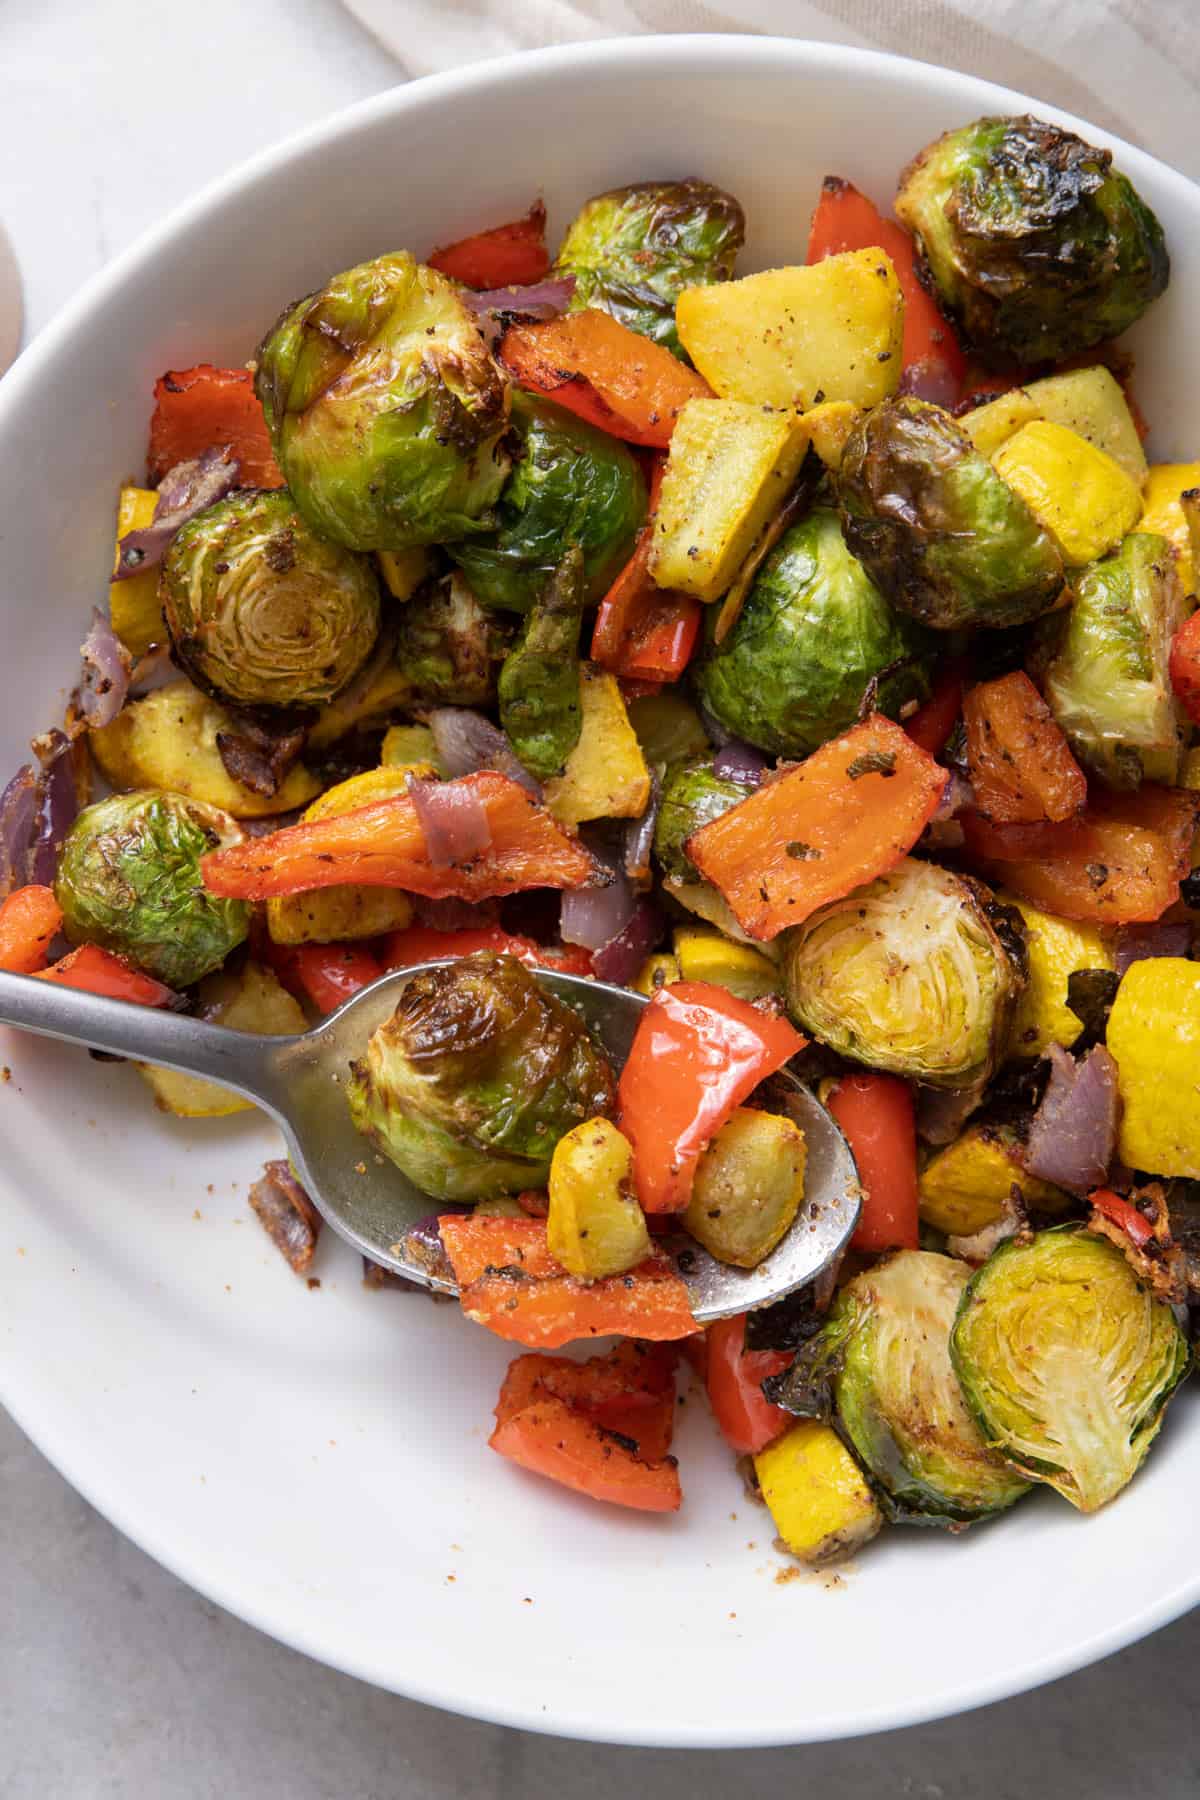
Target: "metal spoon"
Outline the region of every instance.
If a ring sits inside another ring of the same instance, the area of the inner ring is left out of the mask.
[[[391,973],[353,997],[304,1035],[278,1037],[244,1033],[190,1018],[83,993],[57,984],[0,972],[0,1023],[213,1080],[249,1098],[281,1127],[296,1175],[327,1222],[366,1256],[414,1281],[445,1292],[457,1292],[451,1279],[419,1260],[419,1246],[407,1247],[406,1233],[435,1210],[432,1201],[374,1149],[352,1124],[342,1085],[350,1061],[361,1055],[372,1032],[392,1014],[405,983],[437,962]],[[805,1200],[795,1224],[771,1256],[750,1271],[718,1263],[691,1238],[680,1235],[658,1241],[676,1260],[698,1321],[705,1322],[765,1305],[814,1280],[843,1248],[858,1218],[859,1194],[856,1169],[842,1133],[808,1090],[785,1069],[778,1078],[782,1101],[805,1133],[808,1149]],[[552,994],[578,1008],[619,1071],[628,1054],[646,999],[628,990],[580,977],[538,970],[538,979]]]

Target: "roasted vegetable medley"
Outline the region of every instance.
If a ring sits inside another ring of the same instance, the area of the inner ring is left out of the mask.
[[[746,223],[737,198],[704,180],[646,181],[587,199],[550,253],[544,207],[425,255],[390,246],[285,308],[243,366],[168,371],[154,390],[145,484],[120,487],[109,604],[95,609],[69,709],[0,796],[0,967],[144,1005],[183,1008],[240,1030],[292,1034],[392,968],[423,966],[346,1074],[347,1102],[385,1181],[391,1164],[430,1200],[423,1251],[455,1278],[467,1317],[522,1347],[501,1389],[491,1444],[507,1460],[601,1501],[667,1513],[682,1503],[672,1439],[679,1360],[689,1363],[787,1550],[814,1565],[854,1552],[889,1521],[965,1528],[1048,1486],[1084,1513],[1110,1502],[1136,1474],[1187,1371],[1200,1292],[1200,855],[1199,463],[1156,463],[1123,333],[1166,288],[1169,256],[1157,218],[1104,151],[1029,117],[977,119],[920,150],[900,176],[893,217],[831,175],[789,267],[738,273]],[[808,1289],[701,1331],[663,1234],[675,1231],[732,1268],[755,1269],[805,1217],[808,1145],[788,1106],[783,1067],[813,1087],[857,1159],[862,1209],[847,1251]],[[630,986],[647,1000],[625,1064],[617,1069],[538,968]],[[285,1162],[268,1164],[251,1204],[294,1271],[309,1275],[321,1220]],[[158,1107],[184,1117],[219,1117],[245,1105],[212,1084],[140,1067]],[[581,1362],[553,1351],[603,1334],[617,1343]],[[368,1264],[367,1287],[414,1286]]]

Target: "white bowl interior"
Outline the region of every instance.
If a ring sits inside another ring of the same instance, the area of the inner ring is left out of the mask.
[[[254,1120],[186,1124],[159,1117],[135,1073],[0,1032],[4,1157],[0,1186],[0,1392],[32,1436],[79,1488],[140,1544],[206,1593],[282,1639],[368,1679],[445,1706],[523,1726],[629,1742],[728,1745],[797,1741],[903,1724],[1013,1692],[1114,1648],[1191,1604],[1200,1582],[1188,1557],[1200,1446],[1185,1393],[1144,1473],[1121,1501],[1090,1522],[1046,1495],[964,1538],[894,1530],[842,1575],[782,1580],[768,1515],[748,1501],[701,1401],[680,1408],[684,1513],[664,1522],[595,1507],[506,1467],[485,1446],[507,1348],[419,1297],[362,1291],[355,1257],[326,1234],[315,1292],[293,1277],[249,1215],[245,1192],[276,1140]],[[395,91],[256,161],[134,249],[33,346],[0,388],[4,639],[0,768],[14,764],[57,708],[90,605],[103,600],[116,482],[141,470],[152,381],[165,367],[244,359],[280,308],[333,270],[399,245],[419,251],[520,211],[543,190],[553,237],[585,195],[631,178],[700,172],[739,195],[751,225],[745,268],[801,260],[820,176],[837,171],[885,201],[902,162],[937,132],[987,110],[1020,110],[1019,97],[957,75],[848,50],[765,39],[647,39],[541,53]],[[1139,389],[1158,457],[1196,454],[1200,361],[1183,312],[1200,279],[1200,195],[1181,178],[1128,148],[1121,159],[1166,223],[1175,265],[1173,288],[1138,331]]]

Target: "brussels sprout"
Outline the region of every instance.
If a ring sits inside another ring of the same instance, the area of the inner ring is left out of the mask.
[[[1160,223],[1126,178],[1112,168],[1111,152],[1095,149],[1070,132],[1028,116],[985,118],[946,134],[924,149],[902,174],[895,211],[915,236],[941,303],[971,346],[988,361],[1036,364],[1083,350],[1130,327],[1168,284],[1169,260]]]
[[[139,791],[111,796],[81,811],[64,842],[55,882],[55,894],[63,913],[64,931],[73,943],[91,942],[123,955],[172,988],[185,987],[218,967],[248,935],[251,911],[247,903],[210,896],[201,879],[199,861],[206,852],[241,841],[242,830],[226,812],[175,793]]]
[[[1080,761],[1113,788],[1136,788],[1143,779],[1171,786],[1178,776],[1185,721],[1171,685],[1168,665],[1172,637],[1184,618],[1183,598],[1167,540],[1155,534],[1134,532],[1113,553],[1071,575],[1071,611],[1048,618],[1040,629],[1044,696]]]
[[[964,1402],[950,1357],[950,1334],[970,1271],[962,1261],[934,1252],[901,1250],[848,1282],[836,1296],[821,1343],[800,1353],[804,1364],[828,1357],[834,1364],[833,1397],[843,1430],[893,1515],[920,1521],[971,1521],[1005,1509],[1028,1491],[1028,1484],[985,1441]]]
[[[399,550],[414,545],[446,541],[486,527],[510,466],[504,444],[509,385],[454,284],[401,251],[349,269],[286,311],[258,347],[256,384],[278,460],[299,508],[314,527],[353,550]]]
[[[541,598],[528,616],[516,645],[505,660],[499,676],[500,721],[520,761],[537,778],[547,780],[561,769],[580,738],[582,726],[579,664],[579,638],[584,596],[583,561],[578,546],[569,548]]]
[[[743,785],[715,776],[711,755],[675,764],[665,775],[654,835],[653,851],[667,877],[692,883],[699,879],[695,866],[685,854],[685,841],[703,826],[746,798],[748,791]]]
[[[826,907],[783,935],[784,987],[788,1008],[801,1025],[828,1046],[855,1061],[941,1087],[963,1087],[991,1076],[1003,1055],[1015,1006],[1028,976],[1019,913],[999,905],[981,883],[909,857],[885,875]]]
[[[425,584],[399,614],[394,660],[411,685],[408,706],[482,706],[495,699],[497,671],[507,651],[507,630],[480,605],[466,579],[456,572]]]
[[[1167,1400],[1189,1369],[1189,1347],[1170,1307],[1152,1297],[1115,1245],[1076,1226],[1064,1226],[1002,1244],[971,1278],[963,1294],[951,1340],[951,1353],[964,1396],[987,1440],[1023,1475],[1051,1486],[1083,1512],[1092,1512],[1114,1497],[1135,1474],[1161,1424]]]
[[[708,649],[696,675],[697,690],[704,705],[728,731],[769,752],[786,757],[803,757],[854,723],[868,685],[876,681],[875,707],[895,718],[905,702],[928,697],[933,650],[928,635],[912,621],[894,612],[846,546],[836,513],[820,507],[785,533],[758,573],[735,625],[718,645],[710,628]]]
[[[501,499],[494,532],[450,546],[450,553],[466,573],[478,598],[485,604],[524,613],[532,607],[559,561],[564,545],[577,544],[583,553],[588,602],[598,600],[630,552],[646,515],[647,493],[639,465],[629,448],[549,402],[517,393],[513,399],[512,424],[520,445],[516,466]]]
[[[1062,588],[1063,570],[1059,554],[1028,508],[974,448],[959,424],[942,408],[911,397],[897,397],[866,414],[849,436],[836,482],[848,547],[895,607],[937,630],[1024,624],[1052,607]]]
[[[571,310],[593,307],[610,313],[628,327],[681,354],[675,323],[675,301],[684,289],[730,278],[744,240],[745,222],[741,206],[731,195],[699,179],[673,182],[646,182],[614,190],[587,201],[570,226],[559,250],[554,273],[576,277]]]
[[[611,1111],[616,1089],[611,1070],[575,1012],[544,990],[524,964],[510,956],[483,952],[414,977],[405,988],[394,1015],[371,1036],[363,1060],[353,1065],[347,1091],[353,1121],[422,1190],[439,1200],[474,1201],[547,1185],[554,1146],[575,1125]]]
[[[161,570],[159,591],[175,657],[197,685],[216,698],[250,708],[324,705],[343,689],[370,657],[378,636],[381,616],[378,583],[372,564],[311,531],[286,490],[240,492],[206,509],[181,528],[167,550]]]
[[[668,688],[630,698],[627,702],[627,713],[648,764],[667,765],[692,757],[711,753],[711,744],[704,726],[694,707],[674,689]]]

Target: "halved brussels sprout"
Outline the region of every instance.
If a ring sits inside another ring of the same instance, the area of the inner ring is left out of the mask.
[[[546,1185],[555,1144],[574,1126],[611,1111],[616,1091],[612,1071],[575,1012],[542,988],[529,968],[511,956],[483,952],[416,976],[406,985],[394,1015],[370,1037],[363,1059],[353,1065],[347,1095],[354,1123],[422,1190],[439,1200],[474,1201]]]
[[[214,897],[204,887],[199,868],[200,858],[209,851],[242,841],[242,831],[233,818],[219,809],[171,792],[138,791],[111,796],[81,811],[64,842],[54,886],[66,934],[74,944],[90,942],[123,955],[170,987],[184,988],[216,968],[248,935],[251,910],[245,902]]]
[[[309,529],[287,490],[239,492],[203,511],[179,530],[166,552],[158,586],[175,658],[201,688],[218,699],[249,707],[291,708],[326,704],[349,683],[371,655],[380,629],[380,597],[373,565]]]
[[[675,301],[684,289],[730,278],[744,240],[745,222],[741,206],[729,193],[695,178],[676,182],[649,181],[614,190],[588,200],[569,227],[558,254],[554,273],[576,277],[571,310],[593,307],[608,312],[630,328],[681,354],[675,323]]]
[[[721,643],[715,641],[710,614],[709,645],[696,673],[697,690],[704,705],[725,729],[766,751],[786,757],[804,757],[854,723],[868,685],[876,680],[875,708],[895,718],[906,701],[925,699],[929,694],[932,648],[928,635],[907,618],[895,612],[848,549],[835,511],[821,506],[788,530],[767,558],[752,585],[736,623]]]
[[[1160,223],[1125,176],[1113,169],[1111,153],[1092,147],[1069,131],[1028,116],[986,117],[943,136],[925,148],[902,173],[894,210],[915,235],[940,301],[972,348],[987,360],[1031,364],[1061,359],[1126,330],[1167,286],[1170,264]]]
[[[1115,1245],[1076,1226],[1064,1226],[1002,1244],[971,1278],[963,1294],[951,1341],[951,1353],[964,1395],[986,1439],[1023,1475],[1053,1487],[1081,1511],[1093,1512],[1117,1494],[1135,1474],[1161,1424],[1166,1403],[1190,1366],[1189,1347],[1170,1307],[1152,1296]]]
[[[836,482],[847,545],[894,607],[933,628],[1004,627],[1026,623],[1051,608],[1062,589],[1063,567],[1056,548],[1024,502],[1004,483],[947,411],[930,403],[904,396],[883,403],[865,415],[849,436]]]
[[[297,504],[312,525],[337,542],[356,550],[399,550],[412,545],[441,542],[484,528],[510,467],[504,444],[509,394],[506,376],[488,351],[475,318],[452,283],[405,252],[395,252],[345,271],[286,311],[258,347],[256,384],[278,460]]]
[[[1186,721],[1172,689],[1168,666],[1172,637],[1184,619],[1184,602],[1167,540],[1153,533],[1134,532],[1113,553],[1079,570],[1069,579],[1074,602],[1069,612],[1048,618],[1042,626],[1045,698],[1080,761],[1111,787],[1135,789],[1143,779],[1172,786],[1177,779]]]
[[[397,625],[394,661],[410,685],[403,706],[484,706],[496,698],[498,670],[508,649],[508,628],[480,605],[465,577],[457,571],[426,583],[401,611]]]
[[[823,1336],[839,1362],[832,1390],[842,1427],[893,1514],[935,1521],[971,1521],[1005,1509],[1028,1492],[1028,1483],[988,1446],[964,1402],[950,1357],[950,1333],[971,1271],[961,1260],[932,1252],[901,1250],[851,1280],[838,1292]]]
[[[527,613],[544,589],[567,544],[578,545],[583,554],[588,601],[598,601],[630,552],[646,516],[647,492],[639,465],[628,447],[550,402],[515,393],[511,421],[518,444],[516,466],[500,500],[495,531],[449,546],[450,553],[466,574],[476,595],[486,605]]]
[[[579,641],[584,595],[583,562],[579,547],[571,545],[527,619],[516,644],[503,663],[498,684],[501,723],[520,761],[536,778],[547,780],[561,770],[580,739],[582,724]]]
[[[686,840],[703,826],[746,798],[749,790],[742,785],[715,775],[712,754],[678,763],[668,769],[664,778],[659,809],[655,825],[653,849],[665,876],[686,882],[699,881],[698,872],[684,850]]]
[[[1000,906],[982,883],[909,857],[885,875],[824,908],[782,936],[785,995],[790,1012],[811,1035],[852,1060],[941,1087],[963,1087],[991,1076],[1005,1052],[1013,1013],[1028,976],[1022,928],[1016,908]]]

